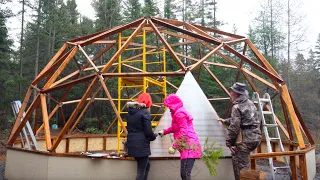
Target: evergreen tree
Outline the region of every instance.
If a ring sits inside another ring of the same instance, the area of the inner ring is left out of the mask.
[[[123,13],[124,17],[124,21],[128,23],[140,18],[142,14],[141,12],[142,10],[141,5],[139,1],[140,0],[126,0],[124,4],[124,11]]]
[[[155,1],[153,0],[144,0],[143,15],[146,17],[150,17],[159,15],[159,10]]]
[[[117,0],[93,0],[92,5],[96,13],[96,16],[97,18],[95,22],[95,26],[97,29],[98,30],[109,29],[122,23],[122,17],[120,13],[120,5],[121,1]]]
[[[174,4],[174,0],[165,0],[164,3],[164,18],[169,19],[175,19],[176,17],[174,13],[174,11],[176,8]]]

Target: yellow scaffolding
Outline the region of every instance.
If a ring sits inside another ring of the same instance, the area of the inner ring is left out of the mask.
[[[167,94],[166,87],[166,77],[164,76],[161,80],[150,77],[118,77],[118,95],[117,104],[118,112],[122,115],[127,115],[126,107],[125,109],[124,107],[127,101],[135,100],[134,97],[122,98],[122,94],[124,89],[131,88],[136,88],[140,90],[140,92],[147,92],[154,96],[161,96],[163,102]],[[142,35],[137,35],[136,38],[142,38],[142,47],[126,48],[125,52],[126,51],[137,51],[142,50],[142,60],[138,59],[126,60],[122,61],[122,57],[121,54],[118,58],[118,73],[122,73],[122,65],[128,63],[133,63],[132,66],[136,65],[136,64],[141,62],[140,67],[142,67],[142,72],[148,72],[147,69],[149,65],[158,65],[163,67],[161,71],[166,72],[166,52],[164,48],[157,52],[147,53],[146,48],[147,44],[146,30],[142,30]],[[118,141],[117,146],[117,150],[119,154],[121,150],[121,142],[126,140],[126,137],[122,136],[123,130],[120,122],[118,119],[117,128],[117,139]],[[156,54],[162,55],[162,60],[157,62],[147,61],[147,55],[151,55]],[[159,111],[151,114],[152,120],[152,127],[156,127],[159,121],[155,121],[156,117],[163,116]],[[122,41],[129,37],[122,37],[122,33],[118,33],[118,49],[120,49],[122,45]],[[147,91],[149,86],[157,86],[161,88],[161,92],[155,92]],[[154,103],[152,107],[161,107],[162,102],[160,103]],[[126,118],[123,118],[124,123],[125,127],[127,125]]]

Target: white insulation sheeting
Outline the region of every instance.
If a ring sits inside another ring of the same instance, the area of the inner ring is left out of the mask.
[[[192,72],[187,72],[176,94],[182,99],[184,106],[193,117],[194,118],[193,122],[195,130],[198,135],[202,148],[203,148],[206,138],[209,137],[209,144],[215,141],[217,146],[221,146],[224,151],[223,156],[227,157],[231,156],[230,151],[225,145],[226,135],[226,131],[222,124],[218,120],[218,116],[216,112],[210,103],[191,73]],[[173,134],[164,136],[163,139],[159,136],[155,141],[151,142],[151,157],[178,157],[180,156],[179,152],[174,155],[171,155],[167,152],[173,141]],[[171,116],[170,111],[171,110],[167,109],[164,114],[159,123],[155,131],[156,132],[168,127],[171,126]]]

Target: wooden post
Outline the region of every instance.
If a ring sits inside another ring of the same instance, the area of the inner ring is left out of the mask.
[[[52,146],[51,141],[50,127],[49,122],[48,114],[47,110],[46,97],[44,94],[40,94],[40,98],[42,110],[42,114],[44,127],[45,137],[47,150],[50,150]]]
[[[299,164],[301,179],[303,180],[307,180],[308,178],[307,172],[306,157],[304,153],[303,155],[299,155]]]

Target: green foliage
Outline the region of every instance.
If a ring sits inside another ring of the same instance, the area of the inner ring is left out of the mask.
[[[87,127],[85,131],[88,133],[93,134],[102,134],[103,132],[103,130],[100,130],[96,128],[92,127],[88,128]]]
[[[223,153],[223,149],[221,147],[217,147],[215,146],[215,142],[211,144],[209,144],[208,140],[210,139],[207,137],[205,142],[204,147],[201,158],[201,160],[203,160],[209,170],[211,176],[213,176],[217,174],[218,173],[216,169],[216,168],[219,164],[218,161],[219,157],[221,157]]]

